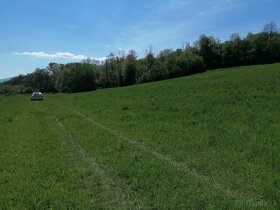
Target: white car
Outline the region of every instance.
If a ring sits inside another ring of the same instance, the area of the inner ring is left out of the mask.
[[[33,92],[31,96],[31,100],[43,100],[44,98],[42,93],[40,92]]]

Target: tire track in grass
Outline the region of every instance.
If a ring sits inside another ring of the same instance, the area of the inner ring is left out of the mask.
[[[235,199],[237,204],[240,204],[253,207],[274,207],[273,202],[264,200],[261,195],[257,195],[253,198],[245,193],[237,190],[233,190],[219,183],[212,177],[207,176],[194,169],[183,163],[178,162],[170,157],[162,154],[150,148],[144,144],[129,138],[118,132],[98,122],[94,119],[87,116],[83,113],[64,106],[63,108],[81,117],[90,122],[101,129],[105,130],[113,136],[123,140],[132,145],[147,153],[151,154],[155,157],[160,160],[168,163],[181,172],[186,173],[199,178],[205,181],[212,183],[215,189],[221,192],[227,197]],[[244,198],[247,200],[243,201],[239,200],[238,198]]]
[[[86,161],[93,169],[94,167],[95,171],[101,179],[103,185],[106,189],[107,190],[113,192],[115,196],[115,200],[114,201],[111,197],[112,208],[116,208],[117,207],[113,204],[117,202],[119,203],[120,202],[124,208],[133,209],[143,209],[143,202],[141,201],[135,201],[129,194],[125,193],[123,189],[117,185],[113,179],[106,173],[92,156],[81,146],[79,142],[65,126],[62,122],[57,115],[52,112],[45,106],[45,108],[46,112],[52,116],[57,126],[67,135],[69,142],[75,149],[85,162]]]

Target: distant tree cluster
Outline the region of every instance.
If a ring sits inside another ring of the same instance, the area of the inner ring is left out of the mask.
[[[75,92],[90,91],[99,88],[105,88],[131,85],[137,83],[142,83],[155,81],[194,74],[208,70],[219,68],[280,62],[280,34],[275,23],[271,23],[264,26],[263,31],[255,34],[249,33],[246,37],[242,38],[237,34],[233,34],[229,40],[222,42],[218,39],[212,36],[201,35],[199,39],[193,45],[187,44],[182,48],[174,50],[170,49],[166,49],[155,55],[152,50],[148,50],[143,58],[138,58],[135,51],[131,50],[127,53],[120,53],[116,55],[112,53],[108,56],[105,62],[100,65],[90,62],[62,64],[51,63],[44,69],[37,69],[31,74],[17,76],[0,86],[0,94],[19,93],[29,93],[35,90],[39,90],[45,92]]]

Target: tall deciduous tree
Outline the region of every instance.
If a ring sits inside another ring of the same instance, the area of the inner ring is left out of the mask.
[[[136,81],[136,66],[137,56],[135,51],[131,49],[126,57],[125,62],[125,66],[122,73],[123,81],[124,85],[130,85],[135,83]]]
[[[211,69],[215,68],[220,67],[222,63],[221,54],[221,45],[220,41],[212,36],[210,36],[202,35],[198,41],[197,43],[199,50],[201,56],[203,57],[206,68]]]
[[[67,64],[59,71],[58,76],[56,82],[56,89],[62,92],[76,92],[89,91],[93,90],[97,88],[96,83],[96,70],[95,65],[88,64],[74,63],[70,63],[72,64]]]

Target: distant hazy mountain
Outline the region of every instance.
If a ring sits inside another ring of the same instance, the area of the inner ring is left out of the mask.
[[[0,84],[10,80],[12,78],[6,78],[4,79],[0,79]]]

